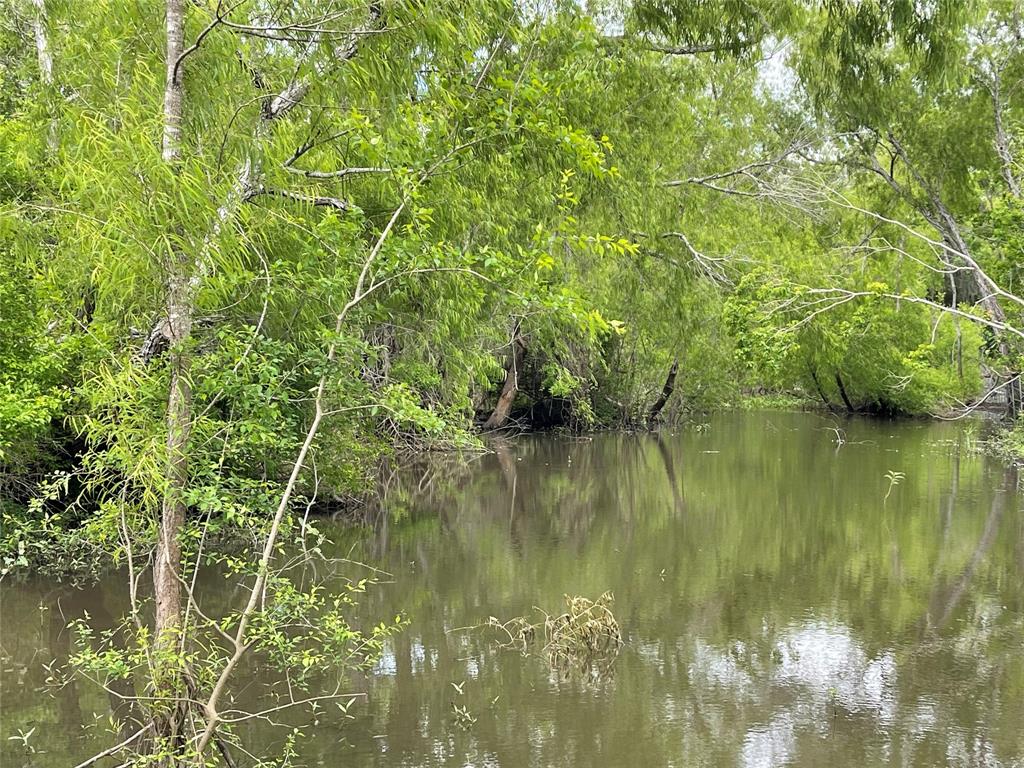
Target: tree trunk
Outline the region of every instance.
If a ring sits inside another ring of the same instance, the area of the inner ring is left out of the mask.
[[[1024,388],[1018,375],[1014,373],[1010,373],[1005,387],[1006,393],[1006,416],[1010,419],[1016,419],[1021,412],[1024,401]]]
[[[47,18],[45,0],[32,0],[31,20],[40,74],[40,79],[45,88],[49,88],[54,84],[53,69],[53,61],[46,28]],[[47,130],[47,148],[51,154],[56,153],[58,146],[58,142],[55,118],[51,116]]]
[[[653,423],[657,420],[675,389],[675,383],[678,371],[678,357],[673,362],[668,373],[661,393],[656,401],[651,407],[648,414],[648,423]]]
[[[168,300],[168,323],[171,335],[170,368],[171,378],[168,397],[167,422],[167,449],[166,488],[162,506],[161,520],[154,571],[154,583],[156,607],[155,624],[157,643],[174,642],[163,635],[177,635],[181,615],[180,550],[179,536],[185,521],[185,494],[188,482],[188,451],[192,414],[192,397],[190,381],[190,359],[186,346],[191,334],[192,312],[190,307],[187,274],[183,274],[183,264],[179,261],[178,274],[172,275]]]
[[[841,397],[849,413],[855,413],[856,411],[848,396],[839,371],[836,371],[835,376],[835,380]]]
[[[165,21],[166,27],[166,73],[163,112],[163,126],[162,157],[166,163],[176,163],[180,156],[180,151],[184,96],[182,87],[183,69],[178,65],[183,51],[184,29],[184,0],[167,0]]]
[[[192,316],[187,260],[179,251],[170,255],[167,283],[166,324],[171,353],[167,417],[167,485],[163,503],[154,574],[156,608],[155,625],[157,643],[167,642],[166,634],[176,634],[180,623],[181,607],[179,534],[184,523],[184,495],[187,484],[187,452],[191,421],[191,395],[188,352],[185,348],[191,336]],[[181,71],[176,65],[183,49],[184,0],[166,0],[166,62],[167,80],[164,98],[164,125],[162,155],[165,162],[172,164],[179,160],[183,101]]]
[[[819,396],[823,403],[830,412],[835,413],[836,410],[825,394],[815,369],[811,366],[809,369],[810,375]]]
[[[1019,199],[1022,195],[1020,186],[1014,174],[1014,160],[1012,155],[1010,139],[1005,130],[1003,115],[1003,105],[1001,99],[1001,73],[996,69],[988,86],[993,104],[994,132],[994,140],[995,148],[1000,160],[1001,173],[1011,194]]]
[[[46,32],[46,17],[45,0],[32,0],[34,8],[31,21],[36,48],[41,80],[45,85],[49,86],[53,84],[53,65],[52,56],[49,50],[48,39]]]
[[[166,481],[153,571],[155,604],[154,635],[157,663],[153,681],[158,695],[177,696],[183,688],[183,680],[173,657],[178,647],[182,626],[181,547],[180,538],[185,521],[185,498],[188,482],[188,452],[192,415],[192,400],[188,344],[191,336],[193,311],[189,281],[188,257],[177,249],[169,255],[165,322],[170,353],[170,381],[167,406]],[[176,164],[181,155],[181,132],[183,101],[181,70],[177,65],[183,49],[184,17],[184,0],[166,0],[166,65],[167,79],[164,97],[164,116],[162,158],[169,164]],[[178,705],[156,711],[154,721],[156,734],[168,740],[171,747],[180,737],[181,713]]]
[[[496,406],[483,426],[484,430],[499,429],[506,424],[513,404],[518,391],[518,377],[522,366],[526,348],[525,344],[519,334],[517,329],[512,344],[509,363],[504,384]]]

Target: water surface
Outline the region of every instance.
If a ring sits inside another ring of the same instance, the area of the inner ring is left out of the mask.
[[[394,575],[367,598],[366,617],[407,616],[409,627],[390,643],[372,675],[350,679],[349,688],[364,695],[346,717],[325,712],[300,743],[305,764],[332,766],[761,766],[1023,766],[1024,756],[1024,526],[1013,471],[971,450],[976,425],[870,421],[839,422],[809,413],[725,413],[662,435],[530,436],[510,442],[467,464],[440,461],[400,479],[383,512],[365,529],[336,528],[336,550]],[[46,689],[46,663],[69,652],[65,620],[88,611],[95,621],[110,621],[124,609],[123,580],[113,577],[86,592],[39,582],[3,586],[0,693],[0,765],[70,766],[107,743],[101,729],[110,709],[110,697],[82,680],[54,694]],[[552,671],[542,656],[498,647],[493,631],[461,629],[542,609],[559,612],[566,593],[595,597],[611,589],[626,645],[604,673],[564,676]],[[258,751],[280,738],[281,731],[256,723],[243,734]],[[33,728],[34,755],[12,736]],[[476,720],[460,722],[455,706]]]

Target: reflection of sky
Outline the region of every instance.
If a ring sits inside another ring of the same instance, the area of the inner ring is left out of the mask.
[[[796,748],[795,726],[793,716],[786,711],[774,717],[766,726],[756,726],[749,729],[745,737],[740,757],[740,765],[754,767],[786,765],[792,758]]]
[[[735,643],[727,649],[718,648],[697,640],[688,673],[694,686],[708,686],[729,689],[738,700],[754,701],[782,691],[789,692],[789,702],[768,720],[750,727],[745,735],[738,763],[747,768],[766,768],[788,764],[796,761],[797,735],[800,730],[820,731],[828,724],[828,706],[833,705],[850,712],[872,715],[883,726],[891,725],[896,715],[895,687],[896,662],[890,651],[870,658],[846,626],[820,622],[811,622],[788,630],[772,645],[770,658],[764,658],[742,643]],[[922,725],[927,727],[927,715],[923,712]]]
[[[397,664],[393,646],[389,641],[385,646],[377,662],[372,669],[372,674],[378,676],[394,676],[397,672]]]
[[[751,675],[741,667],[737,660],[730,654],[708,645],[698,638],[689,670],[690,680],[697,685],[710,685],[731,689],[735,695],[745,698],[753,696],[754,685]]]
[[[426,649],[422,641],[415,637],[411,643],[409,654],[413,673],[424,673],[425,667],[425,662],[429,654],[431,661],[431,666],[436,666],[438,655],[437,649]],[[386,640],[379,659],[372,669],[372,674],[379,676],[393,676],[397,674],[397,663],[395,645],[393,640]]]
[[[773,681],[799,689],[817,703],[832,699],[849,712],[873,711],[882,723],[890,724],[895,714],[895,703],[893,692],[896,670],[895,660],[889,652],[870,660],[846,627],[820,624],[811,624],[789,633],[775,645],[780,660],[773,674]]]

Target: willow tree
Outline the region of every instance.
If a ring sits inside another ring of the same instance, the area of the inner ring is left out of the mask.
[[[392,624],[358,629],[345,619],[365,580],[336,595],[292,577],[293,556],[318,557],[318,536],[309,505],[362,487],[366,470],[392,445],[466,444],[471,390],[494,373],[502,316],[544,317],[592,343],[613,329],[580,295],[554,279],[556,265],[604,241],[573,218],[575,185],[610,178],[609,143],[569,120],[559,101],[574,75],[531,54],[552,39],[576,39],[581,53],[597,54],[598,31],[573,7],[557,13],[493,0],[429,8],[418,2],[302,2],[283,8],[259,2],[194,4],[171,0],[101,12],[53,2],[37,17],[55,66],[38,72],[54,108],[45,117],[60,140],[26,159],[37,167],[41,188],[20,187],[5,211],[5,222],[25,229],[18,239],[40,306],[25,317],[49,316],[45,334],[63,343],[88,339],[67,378],[67,408],[81,448],[10,528],[30,555],[48,553],[60,528],[68,547],[110,557],[126,567],[132,609],[115,632],[102,634],[81,623],[76,667],[112,689],[135,683],[135,729],[110,752],[133,752],[174,764],[230,760],[235,728],[259,711],[225,713],[240,665],[252,654],[281,667],[294,688],[285,706],[305,706],[345,694],[312,689],[319,671],[370,664]],[[227,572],[245,586],[240,604],[214,608],[198,599],[194,586],[202,564]],[[213,543],[228,537],[242,541],[250,556],[221,555]],[[138,580],[151,569],[155,610],[149,620]],[[15,116],[27,127],[42,122],[26,103]]]
[[[1019,206],[1013,116],[1021,109],[1021,4],[1015,0],[969,3],[939,2],[932,9],[898,0],[877,0],[856,5],[828,3],[802,34],[799,69],[803,85],[832,139],[830,154],[840,156],[852,175],[846,187],[824,195],[825,201],[869,216],[869,241],[879,226],[897,230],[897,237],[911,235],[942,282],[942,306],[977,315],[995,339],[995,353],[990,358],[998,388],[1007,389],[1011,414],[1020,408],[1018,328],[1020,299],[997,282],[986,244],[974,232],[980,211]]]
[[[766,138],[746,144],[747,155],[708,173],[681,175],[669,183],[677,190],[698,187],[763,219],[768,210],[775,225],[774,247],[758,249],[754,265],[741,266],[741,290],[730,304],[731,330],[745,363],[759,357],[755,377],[778,386],[797,381],[831,407],[912,410],[950,407],[977,390],[977,359],[963,363],[979,350],[979,333],[961,333],[962,323],[974,323],[994,342],[981,347],[997,388],[1010,390],[1010,412],[1017,411],[1020,294],[1005,279],[1016,241],[1007,235],[1018,208],[1015,119],[1020,107],[1020,4],[1016,2],[940,2],[925,6],[902,0],[874,0],[861,3],[834,2],[794,7],[789,23],[775,30],[787,48],[787,83],[776,97],[780,142]]]

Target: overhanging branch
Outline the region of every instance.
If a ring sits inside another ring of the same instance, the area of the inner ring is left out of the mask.
[[[310,196],[285,190],[275,189],[260,186],[251,189],[244,195],[244,201],[249,202],[258,197],[263,196],[276,197],[319,207],[328,207],[344,212],[350,210],[349,202],[339,198],[327,196]]]
[[[728,53],[737,54],[754,46],[756,42],[750,41],[739,41],[728,43],[696,43],[684,45],[671,45],[625,35],[616,35],[603,38],[605,43],[614,44],[634,43],[649,51],[675,56],[690,56],[709,53]]]

